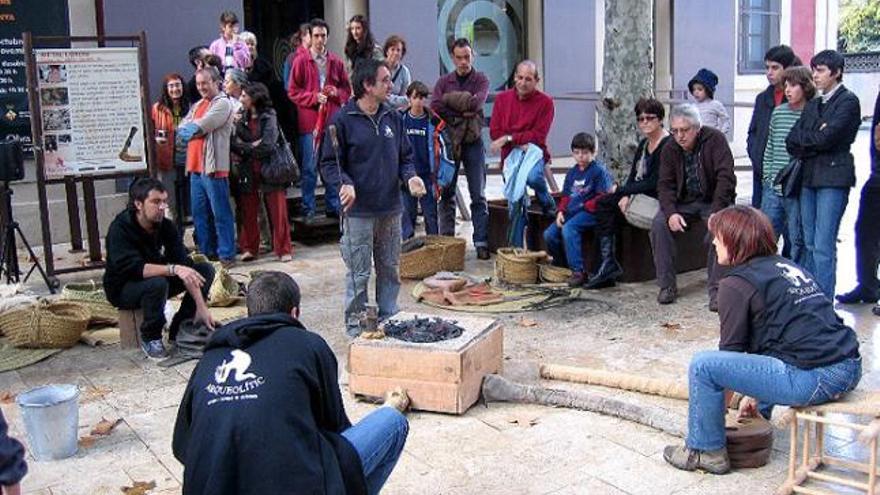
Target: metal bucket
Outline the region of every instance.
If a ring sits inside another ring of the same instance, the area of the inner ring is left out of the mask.
[[[70,384],[52,384],[33,389],[19,395],[17,401],[21,411],[26,430],[31,452],[36,460],[41,461],[62,459],[72,456],[77,452],[78,416],[78,398],[80,394],[78,386]]]

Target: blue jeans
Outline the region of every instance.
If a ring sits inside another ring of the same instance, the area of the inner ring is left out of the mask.
[[[407,437],[409,428],[406,418],[394,408],[385,406],[380,407],[369,414],[356,424],[342,432],[342,436],[350,442],[360,457],[365,476],[368,491],[370,495],[378,494],[395,466],[403,450]]]
[[[790,246],[788,253],[788,257],[798,265],[804,266],[806,253],[804,241],[803,229],[801,220],[800,201],[798,197],[783,198],[783,204],[786,218],[785,245]]]
[[[827,297],[833,298],[835,293],[836,273],[836,244],[840,222],[848,202],[849,188],[822,188],[802,187],[799,199],[805,248],[804,266],[808,272],[815,276],[816,281]]]
[[[721,449],[726,443],[724,420],[726,407],[724,395],[726,388],[756,399],[762,412],[771,410],[773,404],[805,406],[826,403],[855,388],[861,378],[861,358],[846,359],[832,365],[810,369],[802,369],[772,357],[755,354],[723,351],[702,351],[694,355],[689,367],[689,406],[687,446],[692,449],[704,451]]]
[[[425,221],[425,230],[427,235],[438,235],[438,231],[437,206],[434,195],[434,186],[429,175],[424,175],[420,174],[419,176],[423,181],[426,187],[427,193],[421,198],[415,198],[410,194],[406,185],[402,185],[401,195],[401,199],[404,209],[401,219],[401,235],[404,240],[413,237],[418,210],[420,204]]]
[[[401,237],[401,226],[400,213],[381,217],[357,217],[345,216],[343,222],[343,234],[340,244],[341,254],[347,269],[346,280],[346,296],[344,314],[347,330],[350,335],[359,334],[359,316],[365,310],[368,299],[368,286],[371,273],[371,260],[375,266],[376,276],[375,287],[378,316],[383,319],[398,313],[397,298],[400,290],[399,265]]]
[[[784,237],[784,242],[782,255],[797,263],[801,263],[804,249],[803,238],[801,230],[799,204],[797,197],[791,198],[785,198],[776,192],[772,184],[764,184],[760,211],[765,213],[770,220],[778,242],[780,237]]]
[[[202,253],[208,256],[218,256],[224,260],[233,260],[236,254],[235,237],[235,223],[230,200],[229,182],[227,178],[215,178],[208,175],[192,173],[190,177],[190,195],[192,216],[199,249]]]
[[[562,228],[558,227],[555,222],[545,230],[544,235],[545,244],[555,260],[566,259],[569,268],[574,272],[584,273],[584,268],[582,254],[582,236],[584,232],[596,225],[596,220],[592,213],[582,210],[565,220]]]
[[[471,213],[473,228],[473,243],[475,247],[488,247],[488,207],[485,195],[486,175],[485,156],[482,141],[462,145],[462,160],[458,163],[452,183],[442,191],[438,207],[438,222],[441,235],[455,236],[455,190],[461,168],[464,167],[471,201]]]
[[[528,175],[526,184],[534,190],[539,201],[542,207],[542,211],[554,211],[556,206],[555,202],[549,190],[544,174],[544,164],[543,160],[536,163]],[[527,211],[522,202],[515,202],[508,205],[509,209],[509,218],[511,221],[511,228],[510,245],[516,247],[524,247],[524,232],[527,222]]]
[[[301,184],[303,208],[306,215],[315,212],[316,205],[315,196],[315,191],[317,184],[319,157],[316,156],[314,148],[314,142],[312,133],[299,134],[298,142],[301,149],[302,163],[300,164],[301,174]],[[325,199],[327,212],[337,214],[341,211],[338,191],[330,187],[325,184]]]

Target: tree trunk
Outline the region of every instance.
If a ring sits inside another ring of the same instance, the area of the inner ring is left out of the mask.
[[[599,126],[597,130],[600,156],[618,180],[622,180],[628,172],[640,137],[633,111],[636,102],[643,97],[652,97],[654,84],[653,21],[653,0],[605,0],[605,25],[603,83],[599,102],[597,106]]]

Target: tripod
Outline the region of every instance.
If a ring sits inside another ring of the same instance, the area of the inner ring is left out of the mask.
[[[12,191],[8,181],[5,181],[1,192],[4,210],[2,219],[3,231],[2,245],[0,245],[0,280],[5,272],[6,284],[26,282],[36,268],[42,277],[51,293],[55,294],[55,289],[48,276],[18,224],[13,218],[12,209]],[[32,265],[22,280],[17,251],[16,234],[27,249]]]

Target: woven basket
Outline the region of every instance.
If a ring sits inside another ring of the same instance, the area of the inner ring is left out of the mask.
[[[87,329],[90,317],[90,311],[78,302],[58,300],[53,302],[43,301],[28,307],[6,312],[0,315],[0,327],[11,343],[16,347],[35,348],[66,348],[75,345],[83,332]]]
[[[567,282],[572,275],[572,271],[567,268],[559,267],[548,264],[539,265],[539,272],[541,281],[551,283],[558,283]]]
[[[521,249],[511,248],[501,248],[497,250],[495,262],[495,276],[499,281],[510,284],[533,284],[537,282],[538,278],[538,265],[534,256],[529,256],[527,251]]]
[[[422,279],[443,271],[462,271],[464,267],[464,261],[466,246],[466,240],[448,236],[431,236],[424,237],[425,242],[423,247],[401,254],[399,262],[399,272],[401,278],[412,279]]]
[[[115,325],[118,321],[118,310],[109,303],[105,293],[101,284],[91,280],[86,283],[73,283],[65,285],[61,294],[61,299],[76,302],[90,311],[90,325]]]

